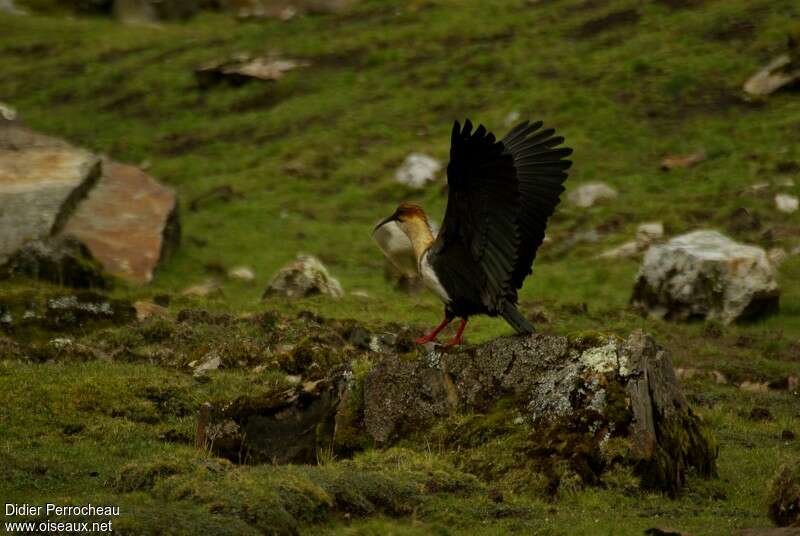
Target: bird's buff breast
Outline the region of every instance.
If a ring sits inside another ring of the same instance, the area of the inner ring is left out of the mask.
[[[433,292],[446,304],[452,301],[441,283],[428,259],[430,250],[428,250],[421,256],[419,264],[419,272],[423,282],[427,288]]]

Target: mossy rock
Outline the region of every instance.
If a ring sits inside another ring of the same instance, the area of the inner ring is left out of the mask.
[[[785,463],[780,467],[771,483],[768,496],[769,516],[776,525],[783,527],[789,526],[800,527],[800,459]]]

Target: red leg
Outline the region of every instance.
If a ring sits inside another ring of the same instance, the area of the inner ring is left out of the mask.
[[[459,345],[463,342],[462,337],[464,331],[467,323],[467,318],[462,318],[458,329],[456,334],[454,338],[447,342],[445,346],[450,346]]]
[[[451,321],[452,317],[445,316],[444,320],[430,333],[420,338],[415,340],[415,343],[420,344],[425,344],[432,341],[435,341],[438,335]]]

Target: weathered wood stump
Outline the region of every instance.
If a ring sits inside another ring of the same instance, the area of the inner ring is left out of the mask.
[[[497,443],[511,448],[510,458],[530,460],[524,470],[541,473],[557,487],[565,472],[554,474],[552,467],[567,467],[569,474],[589,485],[600,481],[605,472],[620,465],[631,470],[643,487],[660,489],[673,493],[683,486],[690,467],[706,478],[716,474],[717,443],[707,425],[689,408],[676,379],[669,356],[651,337],[638,331],[624,340],[598,334],[564,337],[543,335],[499,338],[485,344],[445,350],[437,347],[414,354],[386,353],[367,373],[355,374],[345,366],[326,380],[300,386],[278,397],[259,401],[245,397],[212,411],[212,423],[206,428],[215,431],[214,450],[234,460],[246,452],[250,461],[314,462],[314,448],[329,448],[347,454],[369,445],[380,447],[402,442],[437,441],[447,450],[471,449],[504,434],[515,440]],[[491,421],[491,430],[478,423]],[[225,427],[237,433],[225,436]]]

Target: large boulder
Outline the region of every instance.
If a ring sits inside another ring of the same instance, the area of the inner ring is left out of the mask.
[[[93,255],[109,273],[126,280],[145,284],[153,279],[154,269],[177,248],[180,240],[180,229],[177,200],[176,196],[172,190],[162,185],[137,167],[106,161],[103,166],[102,177],[64,226],[62,234],[76,238],[86,245]]]
[[[84,256],[82,252],[49,238],[60,236],[78,239],[109,274],[137,283],[149,282],[157,265],[177,247],[180,235],[177,200],[174,193],[135,167],[102,160],[61,140],[34,132],[16,123],[0,123],[0,266],[18,252],[13,269],[5,274],[36,272],[36,277],[70,285],[77,280],[77,286],[87,286],[87,278],[68,275]],[[53,275],[46,272],[47,267],[60,267]],[[25,248],[28,241],[36,244]],[[89,286],[99,286],[95,280]]]
[[[336,298],[342,297],[344,292],[338,280],[331,276],[322,262],[312,255],[299,254],[296,259],[279,270],[270,282],[262,297],[264,299],[274,296],[282,296],[290,298],[300,298],[320,294],[324,294]]]
[[[86,151],[71,146],[57,139],[37,134],[23,127],[13,124],[0,125],[0,264],[28,241],[45,238],[58,232],[65,224],[79,203],[99,179],[101,172],[100,159]]]
[[[780,293],[773,266],[762,248],[738,243],[715,231],[701,230],[677,237],[664,244],[653,245],[646,253],[637,277],[631,301],[633,306],[654,317],[681,320],[698,318],[718,320],[727,323],[737,320],[749,319],[777,310]]]

